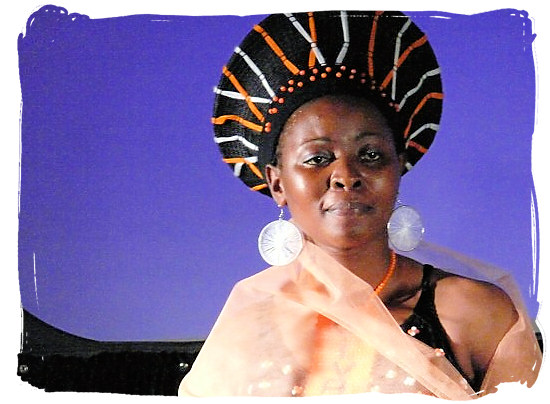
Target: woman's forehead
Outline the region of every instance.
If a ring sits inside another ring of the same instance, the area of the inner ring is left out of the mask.
[[[323,118],[335,120],[344,119],[353,115],[361,115],[366,119],[384,119],[383,115],[376,105],[364,98],[348,95],[326,95],[310,101],[304,104],[291,114],[285,126],[297,120],[314,119],[323,119]]]

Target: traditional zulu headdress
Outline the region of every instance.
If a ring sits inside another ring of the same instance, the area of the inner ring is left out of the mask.
[[[223,74],[217,87],[213,121],[216,141],[226,162],[237,176],[251,189],[270,195],[264,176],[265,165],[273,161],[281,129],[292,112],[309,100],[328,94],[355,94],[367,98],[379,107],[397,136],[402,139],[407,159],[405,173],[426,153],[438,129],[442,106],[442,92],[439,66],[426,37],[408,17],[398,12],[366,11],[328,11],[290,14],[273,14],[254,27],[235,50],[227,65],[223,67]]]

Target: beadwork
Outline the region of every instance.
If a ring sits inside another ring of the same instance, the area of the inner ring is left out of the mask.
[[[377,93],[375,92],[376,88],[374,81],[368,81],[366,72],[359,72],[354,68],[349,70],[349,74],[346,73],[347,67],[343,65],[334,69],[329,66],[325,67],[321,72],[318,68],[311,69],[311,74],[309,77],[309,82],[315,82],[318,78],[323,79],[327,79],[333,74],[334,78],[341,79],[341,78],[355,81],[362,85],[370,84],[366,91],[374,91],[378,96],[384,99],[388,106],[399,112],[400,105],[390,99],[386,99],[387,94],[382,91]],[[304,87],[304,81],[296,81],[296,88],[294,87],[295,79],[288,79],[288,87],[284,85],[280,86],[279,90],[279,94],[273,97],[273,103],[283,104],[285,101],[285,96],[287,97],[293,94],[299,97],[299,90],[295,94],[295,90],[298,90]],[[276,115],[280,110],[276,107],[272,107],[268,109],[268,114],[272,115]],[[301,80],[299,76],[307,75],[305,71],[301,70],[298,74],[297,80]],[[264,128],[264,131],[268,125],[270,127],[270,121],[266,121]]]
[[[420,331],[416,326],[412,326],[407,332],[409,335],[414,337],[420,333]]]
[[[235,176],[239,177],[250,189],[270,195],[263,173],[265,166],[273,161],[280,131],[292,112],[307,101],[328,94],[353,94],[368,98],[386,115],[395,135],[404,145],[406,156],[405,173],[426,153],[438,130],[443,98],[438,64],[426,37],[410,19],[400,12],[364,11],[324,11],[292,14],[273,14],[257,24],[237,48],[223,70],[219,84],[214,90],[216,94],[213,122],[216,142]]]
[[[381,295],[380,294],[385,287],[395,271],[397,264],[397,255],[395,251],[391,250],[390,257],[390,263],[388,267],[385,275],[381,282],[380,282],[374,290],[374,291],[377,295]]]

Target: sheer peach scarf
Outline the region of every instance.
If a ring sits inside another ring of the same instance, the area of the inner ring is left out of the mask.
[[[468,400],[477,396],[460,374],[439,352],[404,333],[369,285],[335,262],[316,246],[308,243],[299,258],[288,266],[270,268],[238,283],[234,288],[190,372],[180,384],[179,396],[309,396],[313,395],[363,393],[371,391],[387,393],[421,393],[454,400]],[[488,391],[501,381],[519,381],[531,384],[535,381],[541,361],[540,349],[522,309],[517,323],[503,339],[495,355],[483,386]]]

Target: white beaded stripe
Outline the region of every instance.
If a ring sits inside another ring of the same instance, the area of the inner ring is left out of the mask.
[[[296,19],[291,13],[285,13],[285,16],[287,16],[294,26],[299,32],[309,43],[314,52],[317,59],[322,66],[326,66],[326,62],[321,52],[317,46],[317,44],[306,31],[300,23]]]
[[[267,81],[263,73],[253,61],[240,47],[235,47],[235,53],[239,54],[243,58],[247,64],[251,69],[257,76],[265,89],[268,92],[269,96],[273,98],[275,95],[275,93]]]
[[[340,65],[343,61],[347,53],[350,44],[349,29],[347,13],[346,11],[341,11],[340,16],[342,25],[343,41],[342,47],[337,57],[335,65]]]
[[[230,98],[236,99],[245,100],[245,97],[241,94],[237,92],[233,91],[226,90],[222,90],[218,88],[214,88],[214,92],[217,94]],[[249,97],[252,102],[257,103],[269,103],[273,100],[267,98],[257,97]]]
[[[234,176],[236,177],[240,177],[242,166],[245,164],[243,163],[236,163],[234,166]]]
[[[397,74],[398,66],[397,66],[401,50],[401,39],[403,35],[407,30],[411,24],[411,20],[407,18],[407,20],[401,29],[397,36],[396,41],[394,56],[393,74],[392,81],[392,93],[391,97],[394,101],[396,94],[397,78]]]
[[[241,163],[235,163],[234,168],[234,176],[236,177],[240,177],[242,168],[245,163],[239,162]],[[249,163],[256,163],[257,161],[257,157],[247,157],[243,159]]]
[[[245,138],[239,135],[232,135],[234,136],[220,137],[215,137],[214,140],[217,144],[234,141],[240,141],[243,145],[252,150],[257,151],[259,150],[258,146],[249,141]]]
[[[438,75],[441,71],[440,68],[436,68],[436,69],[429,71],[422,76],[419,81],[416,87],[407,92],[399,104],[399,109],[401,110],[405,104],[408,98],[416,93],[422,86],[425,80],[429,77]]]
[[[435,131],[436,131],[439,129],[439,125],[438,124],[430,123],[426,123],[409,136],[406,143],[406,146],[408,146],[408,142],[414,138],[420,133],[427,129],[431,129]]]

